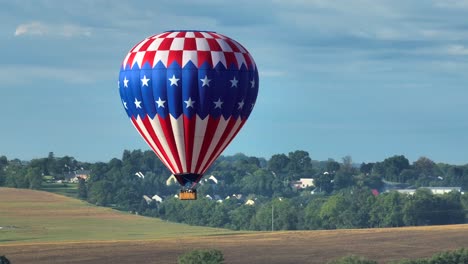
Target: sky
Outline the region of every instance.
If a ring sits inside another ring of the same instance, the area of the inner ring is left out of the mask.
[[[58,157],[68,155],[82,161],[107,161],[115,157],[120,158],[124,149],[149,149],[129,120],[122,106],[117,85],[120,65],[128,51],[138,42],[149,36],[169,30],[190,29],[215,31],[233,38],[247,48],[255,60],[259,70],[260,82],[259,93],[255,108],[245,126],[223,154],[230,155],[241,152],[250,156],[269,158],[275,154],[304,150],[315,160],[340,159],[348,154],[356,163],[381,161],[394,155],[404,155],[413,162],[423,155],[437,162],[468,164],[468,41],[468,0],[434,0],[416,1],[394,0],[310,0],[266,1],[172,0],[168,1],[38,0],[10,1],[0,0],[0,48],[3,52],[0,62],[0,155],[27,160],[44,157],[51,151]]]

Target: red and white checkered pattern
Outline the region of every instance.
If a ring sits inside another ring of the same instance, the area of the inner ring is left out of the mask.
[[[190,61],[198,68],[207,61],[212,69],[219,63],[223,64],[225,68],[229,68],[233,63],[239,70],[244,64],[247,69],[256,67],[254,60],[245,48],[237,42],[223,35],[212,32],[186,31],[171,31],[149,37],[145,39],[132,48],[125,58],[122,64],[122,68],[133,68],[136,64],[140,69],[145,63],[149,63],[152,69],[160,60],[166,68],[176,61],[182,68]]]

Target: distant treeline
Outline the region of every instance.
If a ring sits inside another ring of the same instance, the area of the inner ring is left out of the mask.
[[[92,171],[88,181],[81,180],[79,184],[79,197],[91,203],[184,223],[245,230],[281,230],[379,227],[465,223],[468,206],[468,195],[455,192],[436,196],[426,189],[420,189],[413,196],[394,192],[382,193],[389,186],[409,187],[434,186],[454,186],[468,189],[468,165],[462,166],[438,163],[423,157],[412,163],[403,155],[390,157],[380,162],[372,163],[353,164],[351,157],[347,156],[341,160],[313,161],[308,152],[299,150],[285,154],[275,154],[269,160],[240,154],[218,158],[206,175],[214,175],[218,180],[217,185],[206,182],[198,187],[199,200],[193,201],[180,201],[173,197],[180,188],[176,185],[165,185],[170,173],[151,151],[125,150],[121,159],[114,158],[108,162],[87,163],[77,161],[71,157],[55,157],[52,152],[47,157],[26,162],[0,157],[0,186],[40,189],[45,176],[61,179],[68,173],[81,169]],[[296,189],[293,183],[301,178],[313,178],[316,186],[303,189]],[[164,198],[162,203],[144,201],[143,195],[151,197],[156,194]],[[223,202],[203,198],[207,195],[220,198]],[[254,205],[246,205],[245,200],[252,200]],[[145,178],[135,176],[139,171]]]

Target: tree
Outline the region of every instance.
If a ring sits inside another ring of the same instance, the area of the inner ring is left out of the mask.
[[[328,199],[322,206],[320,210],[320,216],[322,220],[322,226],[326,229],[346,228],[352,227],[347,224],[347,220],[343,218],[344,216],[342,213],[349,205],[345,197],[341,194],[337,194],[330,197]]]
[[[329,173],[334,173],[340,169],[340,164],[334,160],[333,159],[329,159],[326,164],[326,171]]]
[[[10,264],[11,262],[4,256],[0,256],[0,264]]]
[[[252,220],[255,215],[256,211],[254,206],[246,205],[241,205],[236,208],[228,212],[230,223],[229,228],[231,228],[237,230],[248,230],[252,229],[251,226]]]
[[[207,249],[203,250],[194,250],[189,252],[182,255],[178,258],[178,264],[219,264],[223,263],[224,259],[223,253],[219,250],[215,249]]]
[[[438,176],[438,171],[436,165],[433,161],[426,157],[420,157],[418,160],[413,163],[413,166],[416,171],[422,176],[429,177],[433,177]]]
[[[378,262],[376,261],[367,259],[363,257],[353,256],[347,256],[328,262],[328,264],[377,264]]]
[[[290,161],[288,164],[288,170],[291,175],[290,176],[292,180],[296,180],[300,178],[301,177],[310,177],[310,174],[312,174],[312,166],[311,159],[308,152],[300,150],[296,150],[298,151],[290,152],[288,156]]]
[[[376,200],[370,212],[370,216],[369,223],[371,227],[399,227],[404,225],[403,218],[403,206],[405,201],[403,195],[395,191],[394,192],[386,193],[380,195],[376,197]]]
[[[88,192],[86,182],[84,179],[80,178],[79,177],[78,184],[78,197],[81,199],[87,199],[88,196]]]
[[[304,210],[304,228],[310,230],[322,229],[322,220],[320,216],[320,210],[323,204],[325,203],[326,199],[322,198],[315,198],[317,199],[312,199],[307,205]]]
[[[29,167],[25,176],[29,186],[28,187],[28,188],[33,189],[38,189],[41,187],[42,183],[42,175],[39,168]]]
[[[280,174],[285,172],[290,160],[285,154],[274,154],[270,159],[267,164],[269,170],[270,170],[277,174]]]

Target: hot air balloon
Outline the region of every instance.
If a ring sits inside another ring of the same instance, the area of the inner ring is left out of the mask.
[[[165,32],[145,38],[133,47],[125,57],[121,66],[119,78],[119,90],[123,106],[135,128],[162,162],[173,174],[182,187],[180,199],[196,199],[196,185],[209,167],[229,144],[246,122],[256,102],[259,85],[258,71],[252,56],[241,44],[230,38],[219,33],[207,31],[179,30]]]

